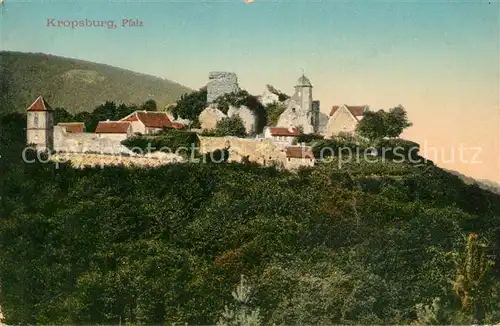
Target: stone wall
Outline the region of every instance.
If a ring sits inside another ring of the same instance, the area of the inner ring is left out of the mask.
[[[248,156],[249,161],[261,164],[267,164],[271,162],[284,162],[284,152],[269,139],[248,139],[226,136],[228,137],[209,137],[199,136],[200,142],[200,153],[208,153],[216,150],[225,148],[227,143],[230,145],[229,154],[230,152],[229,161],[234,162],[241,162],[243,157]]]
[[[181,163],[185,161],[179,156],[174,154],[158,153],[162,155],[133,156],[129,157],[125,156],[113,155],[85,154],[71,153],[61,153],[50,157],[55,162],[68,162],[73,168],[83,168],[87,166],[94,167],[114,166],[121,165],[128,167],[158,167],[166,164]]]
[[[54,126],[54,150],[57,152],[86,153],[124,154],[131,154],[132,152],[125,146],[121,145],[121,141],[125,139],[125,137],[117,137],[115,134],[110,137],[93,133],[68,133],[64,127],[60,126]]]
[[[211,72],[209,75],[209,80],[207,86],[207,104],[213,103],[217,98],[226,94],[234,92],[238,92],[240,89],[238,85],[237,76],[235,73],[227,72]]]

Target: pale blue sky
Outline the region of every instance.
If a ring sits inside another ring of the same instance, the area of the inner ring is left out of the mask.
[[[335,104],[368,104],[381,109],[403,103],[415,125],[404,135],[420,142],[425,141],[452,149],[461,144],[484,147],[484,164],[480,167],[461,164],[459,168],[470,174],[500,181],[499,138],[499,26],[500,6],[498,1],[315,1],[274,1],[258,0],[248,5],[239,0],[215,1],[27,1],[5,0],[1,26],[1,49],[28,52],[41,52],[104,63],[170,79],[193,88],[205,85],[209,70],[236,71],[242,87],[256,94],[261,93],[268,83],[289,93],[303,69],[314,85],[314,96],[321,101],[322,110],[326,112]],[[84,28],[75,29],[47,27],[47,17],[63,20],[90,19],[116,20],[119,25],[122,19],[136,18],[144,22],[143,28],[120,28],[116,29]]]

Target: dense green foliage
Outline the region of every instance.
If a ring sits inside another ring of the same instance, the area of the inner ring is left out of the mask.
[[[55,124],[62,122],[85,122],[86,132],[94,132],[99,122],[108,120],[113,121],[117,121],[125,117],[140,108],[133,106],[128,106],[124,104],[117,104],[113,102],[107,101],[105,103],[98,106],[91,112],[80,112],[74,115],[73,115],[64,108],[56,108],[54,114],[54,120]],[[155,102],[150,100],[141,105],[141,109],[154,109]]]
[[[213,135],[218,137],[229,136],[243,137],[247,136],[245,127],[242,120],[239,116],[234,116],[228,117],[222,119],[217,122],[215,130],[213,131]]]
[[[0,179],[0,300],[7,324],[114,324],[129,322],[152,324],[187,322],[191,324],[213,324],[224,316],[225,306],[234,302],[231,294],[243,273],[252,287],[252,312],[259,308],[259,318],[265,324],[406,324],[422,320],[433,321],[440,306],[450,307],[457,298],[449,281],[457,279],[456,255],[467,257],[467,234],[473,232],[488,240],[484,251],[487,255],[500,251],[500,197],[461,180],[433,165],[416,165],[388,161],[366,162],[344,162],[339,169],[338,159],[294,174],[254,165],[232,164],[186,164],[147,169],[101,168],[72,169],[68,166],[21,162],[19,153],[25,140],[23,118],[15,115],[1,120],[0,137],[1,170]],[[499,263],[491,268],[491,281],[481,295],[485,323],[498,323],[500,319]],[[448,315],[466,314],[460,307]],[[451,317],[444,316],[439,323],[448,324]],[[241,315],[236,306],[228,308]]]
[[[324,139],[324,136],[318,134],[314,134],[300,134],[297,138],[297,143],[304,143],[309,144],[315,141],[322,140]]]
[[[403,131],[405,129],[411,126],[412,124],[408,119],[406,111],[403,107],[399,106],[391,109],[387,112],[380,110],[376,112],[370,111],[366,112],[362,120],[357,124],[356,129],[358,134],[371,140],[378,140],[385,137],[394,138],[399,136]]]
[[[72,113],[91,110],[105,101],[121,102],[127,105],[137,105],[153,97],[160,108],[175,102],[184,93],[190,93],[191,89],[171,81],[102,64],[38,53],[25,53],[0,51],[0,107],[3,112],[8,111],[23,112],[41,94],[54,107],[63,107]]]
[[[174,106],[170,107],[169,109],[176,119],[179,118],[188,119],[192,121],[194,127],[199,127],[199,122],[198,118],[201,112],[206,108],[207,96],[207,87],[203,87],[197,91],[190,93],[183,94]]]
[[[180,155],[186,155],[190,158],[193,153],[197,155],[197,149],[199,145],[199,141],[196,133],[182,130],[169,129],[163,131],[161,134],[152,136],[136,136],[122,141],[122,144],[126,146],[133,151],[140,154],[150,153],[158,151],[169,153],[176,153]]]
[[[279,120],[280,115],[286,110],[286,105],[280,102],[275,101],[266,105],[265,107],[267,114],[267,125],[270,126],[276,126]]]
[[[257,118],[256,125],[256,132],[260,133],[267,124],[267,114],[266,109],[258,97],[250,94],[245,90],[240,90],[239,92],[235,92],[226,94],[216,99],[217,108],[226,114],[231,106],[238,108],[242,106],[246,106],[249,109],[255,114]]]

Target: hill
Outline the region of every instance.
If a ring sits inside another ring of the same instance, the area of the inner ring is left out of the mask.
[[[486,180],[484,179],[478,180],[468,176],[464,175],[461,173],[457,171],[445,169],[448,172],[459,177],[467,184],[476,184],[481,188],[485,190],[487,190],[497,194],[500,194],[500,184],[490,180]]]
[[[0,276],[2,282],[0,301],[7,324],[186,324],[214,325],[225,310],[241,312],[230,295],[244,274],[253,290],[248,294],[238,290],[245,311],[260,309],[261,323],[242,323],[238,325],[337,324],[425,324],[443,325],[497,324],[500,320],[500,264],[495,256],[500,250],[500,196],[463,182],[460,178],[430,164],[415,165],[387,160],[343,162],[342,169],[336,160],[294,174],[250,164],[178,164],[148,169],[125,168],[121,167],[74,169],[69,166],[31,161],[33,153],[28,152],[23,161],[25,115],[4,116],[0,122]]]
[[[0,112],[25,110],[39,95],[43,95],[46,100],[54,107],[62,107],[72,113],[84,111],[91,111],[97,106],[102,104],[106,101],[112,101],[129,105],[142,103],[151,97],[157,102],[159,109],[176,101],[182,94],[192,92],[190,88],[181,85],[172,81],[102,64],[39,53],[26,53],[1,51],[0,56]]]

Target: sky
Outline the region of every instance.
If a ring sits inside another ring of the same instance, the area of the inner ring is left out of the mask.
[[[246,4],[242,0],[128,1],[29,1],[5,0],[1,13],[0,45],[2,50],[45,53],[103,63],[169,79],[195,89],[206,85],[209,71],[229,71],[237,73],[240,86],[256,95],[262,94],[267,83],[289,94],[302,72],[313,82],[313,97],[321,102],[321,110],[327,113],[334,104],[369,105],[374,109],[388,109],[400,104],[405,107],[413,124],[401,137],[421,143],[422,153],[442,167],[457,170],[472,177],[500,182],[500,1],[369,1],[259,0]],[[117,28],[97,27],[54,27],[51,22],[86,20],[115,21]],[[122,26],[122,20],[143,22],[133,26]]]

